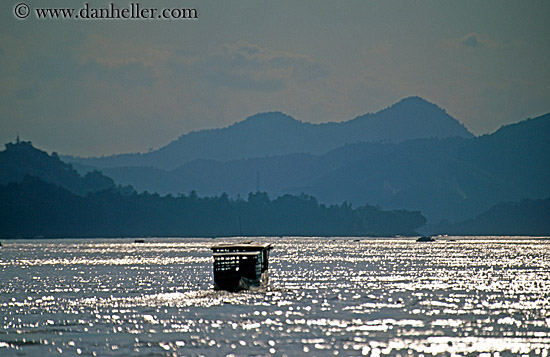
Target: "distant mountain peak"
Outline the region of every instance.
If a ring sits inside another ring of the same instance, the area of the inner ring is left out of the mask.
[[[412,110],[428,110],[439,111],[443,113],[447,113],[444,109],[438,106],[438,105],[418,96],[410,96],[403,99],[381,111],[381,112],[386,111],[391,109]]]
[[[248,120],[253,119],[251,120],[258,119],[287,119],[291,120],[296,121],[295,119],[288,115],[280,111],[270,111],[268,112],[260,112],[255,114],[248,117],[245,121]]]
[[[292,124],[296,124],[301,122],[286,114],[279,111],[273,111],[269,112],[263,112],[255,114],[249,117],[242,121],[235,123],[229,127],[234,127],[256,125],[269,125]]]
[[[367,130],[377,136],[382,140],[386,140],[396,142],[405,141],[409,139],[427,137],[437,137],[441,138],[454,136],[468,138],[475,137],[465,126],[456,119],[452,117],[442,108],[437,105],[417,96],[412,96],[403,99],[396,103],[378,112],[363,115],[342,124],[349,124],[355,126],[357,130]]]
[[[423,103],[432,105],[436,105],[435,104],[419,96],[408,96],[410,97],[406,97],[397,102],[395,105],[402,103]]]

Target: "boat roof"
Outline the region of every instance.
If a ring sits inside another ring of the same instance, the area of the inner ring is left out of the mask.
[[[260,254],[262,252],[258,251],[251,251],[247,252],[227,252],[213,253],[214,258],[215,257],[232,256],[256,256]]]
[[[247,243],[239,243],[235,244],[229,243],[221,243],[217,245],[212,246],[211,248],[212,250],[227,249],[233,249],[240,250],[240,249],[248,251],[255,250],[260,251],[266,249],[272,249],[272,243],[260,244],[254,243],[256,244],[245,242]]]

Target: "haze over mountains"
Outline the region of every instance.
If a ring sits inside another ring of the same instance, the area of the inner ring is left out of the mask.
[[[362,143],[350,144],[321,155],[297,154],[227,161],[195,160],[171,171],[142,167],[103,168],[104,173],[119,183],[133,185],[136,189],[162,193],[186,193],[194,189],[199,195],[216,195],[225,192],[232,196],[244,196],[259,189],[273,195],[307,193],[328,204],[346,201],[355,205],[376,204],[385,209],[397,209],[404,208],[422,211],[431,223],[445,219],[455,221],[470,218],[500,202],[550,197],[550,142],[546,136],[550,129],[550,114],[504,127],[492,134],[474,138],[419,139],[398,143]]]
[[[312,124],[298,121],[289,116],[279,112],[257,114],[225,128],[198,131],[189,133],[157,150],[141,154],[126,154],[97,158],[84,158],[65,157],[67,161],[99,168],[118,167],[152,167],[170,170],[177,168],[187,162],[198,159],[210,159],[222,161],[299,153],[321,154],[350,143],[361,142],[399,142],[416,138],[443,137],[450,137],[454,136],[469,137],[473,136],[465,127],[439,107],[419,97],[409,97],[375,114],[367,114],[345,122],[337,123]]]
[[[80,160],[74,163],[97,164],[105,174],[121,184],[134,186],[139,191],[179,194],[194,190],[200,195],[218,195],[225,192],[234,197],[258,190],[274,195],[307,193],[328,204],[338,204],[344,201],[357,205],[376,204],[385,209],[406,209],[420,210],[432,224],[444,220],[458,221],[468,219],[503,201],[550,197],[550,145],[545,133],[550,132],[548,115],[504,127],[492,134],[475,138],[466,128],[435,105],[417,97],[410,97],[376,114],[369,114],[344,123],[313,124],[303,123],[279,113],[258,114],[227,128],[190,133],[153,153]],[[178,156],[182,165],[170,170],[158,168],[175,166]],[[145,165],[150,162],[163,162],[155,167]],[[119,161],[127,166],[114,166]]]
[[[190,133],[161,149],[147,154],[130,154],[103,158],[70,160],[83,173],[99,167],[106,177],[96,171],[86,177],[96,185],[101,182],[113,188],[112,177],[118,185],[131,185],[139,192],[145,191],[163,194],[186,194],[192,191],[199,196],[218,196],[225,193],[230,197],[247,197],[250,192],[267,192],[271,197],[306,194],[313,196],[321,203],[331,205],[346,202],[355,206],[376,205],[383,209],[420,211],[432,226],[440,223],[438,229],[469,232],[485,227],[485,231],[502,232],[490,227],[488,217],[496,222],[499,213],[512,215],[516,208],[524,215],[531,209],[536,222],[544,221],[543,207],[548,206],[550,194],[550,114],[503,127],[491,134],[475,137],[462,125],[439,108],[420,98],[413,97],[404,100],[378,113],[366,115],[347,122],[314,125],[297,121],[281,113],[258,114],[227,128]],[[550,227],[538,225],[529,232],[550,231]],[[523,230],[516,219],[515,229],[507,228],[511,233]],[[159,167],[146,166],[158,159]],[[521,205],[503,202],[522,201]],[[126,166],[110,166],[123,162]]]

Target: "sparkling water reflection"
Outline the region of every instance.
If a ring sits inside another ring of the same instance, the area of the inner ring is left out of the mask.
[[[139,245],[128,239],[68,240],[8,240],[0,250],[0,355],[36,355],[40,354],[99,355],[151,354],[156,355],[367,355],[470,354],[489,353],[493,355],[524,354],[547,356],[550,350],[550,240],[546,238],[521,238],[489,237],[483,238],[447,237],[433,243],[417,243],[412,239],[284,238],[257,238],[262,242],[271,242],[274,246],[270,263],[271,286],[266,291],[233,293],[213,291],[211,245],[220,240],[194,239],[149,239]]]

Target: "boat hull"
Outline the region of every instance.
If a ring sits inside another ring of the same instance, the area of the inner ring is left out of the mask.
[[[269,271],[266,270],[262,273],[260,278],[256,279],[253,279],[242,276],[239,274],[220,274],[219,276],[215,276],[214,281],[214,290],[220,290],[232,292],[237,292],[245,290],[257,290],[266,287],[269,283]]]

